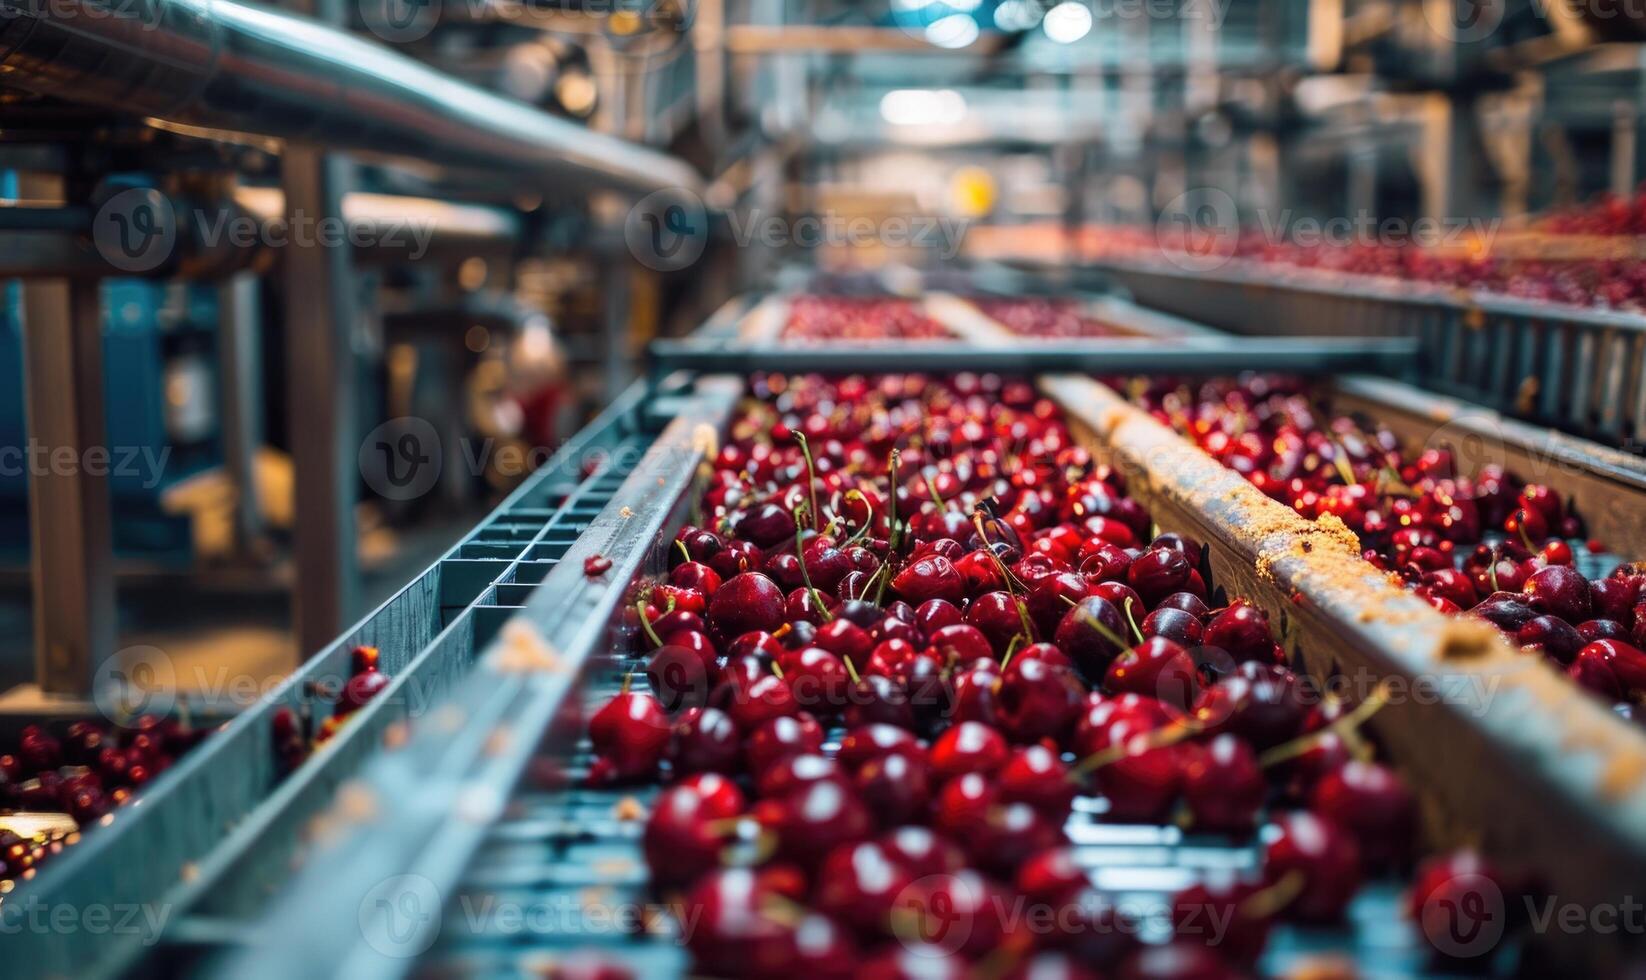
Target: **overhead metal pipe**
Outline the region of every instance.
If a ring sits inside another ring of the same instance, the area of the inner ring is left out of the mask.
[[[415,159],[458,170],[509,176],[550,194],[578,194],[602,188],[644,194],[672,187],[700,192],[701,178],[687,163],[671,155],[598,133],[463,82],[351,34],[299,16],[229,0],[0,0],[0,82],[23,90],[191,126],[283,139],[368,154]]]

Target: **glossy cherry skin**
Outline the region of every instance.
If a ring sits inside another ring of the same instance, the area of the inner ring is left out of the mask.
[[[930,759],[934,775],[942,782],[967,773],[993,774],[1004,765],[1008,756],[1008,746],[1006,740],[997,729],[980,722],[968,721],[956,724],[941,734],[931,747]]]
[[[848,702],[851,676],[839,656],[819,647],[808,647],[782,658],[783,680],[789,687],[797,705],[821,717],[830,718],[842,713]]]
[[[1133,823],[1160,823],[1167,819],[1182,790],[1185,754],[1191,749],[1181,743],[1150,748],[1147,735],[1137,735],[1120,742],[1126,747],[1126,755],[1097,770],[1095,778],[1098,789],[1108,802],[1109,808],[1104,818],[1110,822]]]
[[[1003,655],[1014,637],[1022,633],[1024,626],[1017,599],[1005,592],[988,592],[974,599],[967,608],[966,622],[981,632],[989,642],[995,654]]]
[[[939,555],[933,554],[919,558],[905,566],[891,579],[891,587],[897,595],[906,601],[917,604],[934,599],[941,599],[957,605],[966,599],[966,583],[964,578],[949,560]]]
[[[1111,663],[1122,651],[1121,638],[1126,636],[1128,628],[1118,608],[1100,596],[1089,596],[1067,611],[1054,634],[1054,643],[1072,658],[1080,675],[1090,683],[1096,683],[1104,677]]]
[[[865,673],[849,690],[844,722],[850,728],[875,724],[887,724],[911,730],[915,728],[915,714],[904,684],[896,678],[878,673]]]
[[[816,908],[851,929],[866,942],[875,943],[891,934],[893,907],[900,895],[917,880],[910,870],[881,844],[873,841],[863,841],[842,846],[827,855],[819,869],[814,899]]]
[[[1561,565],[1551,565],[1535,572],[1524,583],[1522,590],[1532,608],[1538,612],[1555,616],[1574,624],[1589,620],[1592,607],[1589,582],[1572,567]]]
[[[720,637],[735,637],[751,631],[774,632],[784,624],[785,597],[777,583],[765,575],[755,572],[746,572],[727,579],[715,593],[709,604],[708,613],[714,629]]]
[[[1626,625],[1633,623],[1633,611],[1640,594],[1639,582],[1629,577],[1610,577],[1591,581],[1590,596],[1593,612],[1598,617],[1615,620]]]
[[[1127,572],[1127,583],[1150,605],[1170,594],[1183,590],[1189,584],[1193,566],[1183,552],[1167,547],[1156,547],[1145,551],[1143,555],[1131,562]]]
[[[771,719],[795,714],[800,709],[792,691],[783,680],[770,673],[745,683],[733,679],[721,685],[710,697],[714,704],[723,706],[741,731],[753,731]]]
[[[981,658],[992,658],[993,650],[987,637],[975,627],[963,623],[940,627],[929,635],[929,647],[947,664],[965,664]]]
[[[1576,632],[1585,644],[1604,639],[1618,640],[1628,643],[1631,639],[1631,633],[1615,620],[1603,619],[1591,619],[1577,625]]]
[[[742,758],[740,737],[736,723],[723,711],[713,707],[688,710],[676,723],[671,734],[668,757],[676,773],[714,772],[732,775],[738,772]]]
[[[1186,648],[1195,648],[1203,643],[1204,626],[1198,616],[1181,609],[1161,606],[1157,608],[1142,620],[1140,628],[1145,637],[1162,637]]]
[[[1061,740],[1070,729],[1078,715],[1084,690],[1068,669],[1053,662],[1036,657],[1020,658],[1013,660],[1004,674],[997,695],[997,716],[1000,728],[1017,743],[1030,743],[1045,739]]]
[[[992,725],[998,717],[998,691],[1001,681],[1001,673],[997,665],[991,661],[987,666],[979,666],[959,671],[951,678],[951,722],[973,721]]]
[[[929,764],[924,756],[894,752],[868,761],[857,769],[854,782],[857,792],[881,826],[894,826],[923,819],[931,802],[933,782]]]
[[[772,718],[749,734],[744,744],[745,762],[749,771],[758,775],[789,756],[817,754],[821,751],[825,732],[816,719],[802,710],[791,716]]]
[[[1420,927],[1416,931],[1428,941],[1443,960],[1494,956],[1499,948],[1497,942],[1459,943],[1454,938],[1463,930],[1470,930],[1484,923],[1486,917],[1507,906],[1513,894],[1500,872],[1474,851],[1463,850],[1432,857],[1418,866],[1407,895],[1407,916]],[[1459,916],[1460,911],[1469,916],[1466,920]]]
[[[960,838],[968,849],[973,865],[1002,880],[1009,881],[1021,864],[1035,854],[1062,843],[1061,822],[1055,822],[1027,803],[1002,803],[988,809],[972,833]]]
[[[1552,615],[1541,615],[1529,621],[1518,630],[1515,639],[1517,644],[1524,648],[1538,651],[1561,665],[1569,665],[1586,642],[1576,629],[1564,620]]]
[[[712,798],[691,787],[680,786],[665,789],[655,801],[643,832],[642,846],[653,881],[661,887],[677,887],[689,884],[719,866],[725,841],[719,822],[737,813],[728,813]]]
[[[1211,611],[1208,607],[1205,600],[1198,595],[1188,592],[1178,592],[1164,598],[1156,607],[1156,611],[1169,608],[1181,610],[1189,613],[1204,623],[1210,616]]]
[[[953,842],[923,825],[904,825],[883,833],[875,840],[883,846],[888,854],[900,862],[918,878],[934,875],[953,874],[965,867],[965,855]]]
[[[916,621],[914,625],[930,640],[938,630],[951,626],[957,626],[964,623],[964,614],[957,605],[944,599],[931,599],[921,604],[915,611]]]
[[[775,977],[794,964],[796,923],[771,911],[772,892],[760,885],[757,873],[745,868],[718,869],[702,877],[684,898],[682,915],[695,924],[683,937],[697,969],[710,976]]]
[[[1030,590],[1026,602],[1029,614],[1042,635],[1052,635],[1065,615],[1074,604],[1092,592],[1090,586],[1082,576],[1073,572],[1061,572],[1043,578]]]
[[[1252,677],[1238,672],[1200,693],[1190,713],[1208,734],[1231,733],[1239,736],[1261,750],[1273,747],[1294,737],[1300,732],[1306,713],[1298,686],[1281,675]]]
[[[1223,734],[1204,744],[1185,747],[1183,793],[1195,828],[1213,832],[1243,834],[1252,831],[1267,794],[1267,786],[1255,753],[1247,742],[1233,735]]]
[[[798,754],[785,757],[755,774],[755,784],[758,795],[763,798],[779,798],[804,785],[822,781],[833,781],[845,787],[849,782],[849,775],[844,768],[835,761],[818,754]]]
[[[596,753],[609,762],[614,775],[622,779],[639,779],[653,774],[669,743],[672,723],[657,700],[649,694],[626,692],[617,695],[592,716],[589,723],[589,734]]]
[[[1076,862],[1074,849],[1064,844],[1037,853],[1021,863],[1013,879],[1017,891],[1035,905],[1057,908],[1064,906],[1090,887],[1088,872]]]
[[[898,914],[894,916],[895,931],[903,943],[932,943],[944,948],[952,948],[965,959],[974,959],[1000,947],[1007,939],[1006,911],[1011,907],[1011,899],[976,871],[965,870],[955,874],[931,876],[918,880],[898,904]]]
[[[1568,669],[1568,675],[1580,685],[1613,701],[1629,700],[1646,690],[1646,653],[1627,643],[1610,639],[1596,641],[1583,647]]]
[[[854,771],[870,761],[891,754],[905,754],[924,759],[927,749],[907,730],[898,726],[883,724],[871,724],[849,729],[842,738],[836,757],[842,766]]]
[[[1210,618],[1204,631],[1203,640],[1204,646],[1221,649],[1237,662],[1271,661],[1274,642],[1267,616],[1262,610],[1248,604],[1235,604]]]
[[[1151,636],[1131,649],[1120,654],[1110,665],[1104,679],[1104,689],[1114,694],[1134,693],[1157,698],[1181,710],[1188,710],[1199,693],[1195,664],[1188,651],[1176,643],[1163,637]]]
[[[1315,786],[1310,803],[1311,809],[1354,835],[1362,857],[1369,867],[1388,865],[1404,859],[1410,851],[1416,827],[1416,804],[1413,795],[1399,775],[1387,767],[1374,762],[1352,761],[1321,778]]]
[[[1061,826],[1068,816],[1077,790],[1068,768],[1056,754],[1043,745],[1032,745],[1014,752],[996,776],[1001,801],[1023,803],[1033,807],[1056,826]]]
[[[1265,878],[1270,885],[1281,883],[1294,873],[1301,889],[1283,913],[1289,918],[1310,924],[1326,924],[1338,922],[1360,884],[1360,853],[1352,834],[1305,810],[1283,815],[1278,822],[1279,834],[1266,849]]]
[[[868,810],[854,792],[838,784],[824,780],[804,785],[779,801],[765,801],[777,804],[757,811],[769,829],[777,835],[778,854],[805,868],[815,868],[828,852],[841,845],[862,840],[873,830],[874,822]]]
[[[1490,622],[1505,632],[1513,634],[1538,615],[1521,593],[1495,592],[1468,611],[1470,615]]]
[[[722,577],[710,567],[697,561],[689,561],[676,566],[670,573],[669,582],[678,587],[695,590],[711,598],[723,582]]]

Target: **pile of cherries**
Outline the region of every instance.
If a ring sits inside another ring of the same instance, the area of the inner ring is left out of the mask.
[[[951,338],[951,333],[943,324],[928,316],[917,304],[899,298],[814,295],[800,295],[790,302],[783,338],[789,340],[826,341],[860,341],[889,339],[912,340],[934,340]]]
[[[377,647],[361,645],[351,650],[349,678],[333,693],[323,690],[321,685],[313,685],[305,693],[309,695],[297,710],[282,706],[271,717],[278,768],[287,774],[302,764],[316,747],[333,737],[353,714],[382,692],[390,682],[390,676],[379,669],[380,652]],[[314,712],[309,706],[311,699],[330,703],[330,714],[316,726]]]
[[[1443,613],[1467,613],[1495,624],[1523,647],[1546,655],[1582,686],[1613,702],[1621,715],[1646,720],[1637,706],[1646,693],[1646,566],[1629,562],[1592,582],[1577,570],[1571,540],[1583,537],[1583,523],[1559,493],[1545,484],[1524,483],[1495,464],[1484,467],[1473,479],[1458,475],[1450,450],[1433,448],[1407,453],[1390,430],[1349,416],[1321,411],[1302,382],[1255,374],[1188,385],[1163,380],[1134,390],[1149,410],[1272,497],[1312,519],[1331,513],[1359,535],[1367,561],[1389,572]],[[1579,546],[1602,551],[1598,541]]]
[[[176,720],[144,714],[119,727],[92,721],[77,721],[58,732],[40,724],[23,727],[14,750],[0,755],[0,813],[66,814],[82,829],[134,799],[134,794],[197,744],[207,733]],[[10,890],[14,881],[32,877],[41,863],[66,846],[61,834],[53,838],[24,838],[11,829],[0,829],[0,894]]]
[[[1007,299],[997,298],[977,298],[972,302],[981,312],[1019,335],[1050,338],[1068,338],[1112,336],[1115,332],[1112,327],[1102,321],[1083,314],[1078,303],[1068,300],[1044,298]]]
[[[595,785],[666,784],[646,819],[642,843],[655,889],[674,904],[698,973],[723,977],[842,976],[1228,977],[1250,970],[1275,922],[1338,923],[1365,874],[1409,867],[1416,829],[1413,796],[1396,772],[1376,762],[1360,724],[1379,704],[1324,697],[1286,667],[1264,611],[1244,601],[1217,602],[1204,577],[1201,546],[1176,534],[1159,534],[1120,478],[1075,444],[1059,411],[1028,384],[985,376],[911,377],[759,377],[716,457],[695,521],[680,531],[667,580],[638,587],[634,619],[649,692],[632,679],[589,719]],[[1092,886],[1063,830],[1079,796],[1111,822],[1167,823],[1246,840],[1268,821],[1261,873],[1197,883],[1171,901],[1172,941],[1143,946],[1133,919]],[[1412,904],[1421,917],[1438,901],[1470,901],[1498,875],[1473,855],[1459,853],[1425,865]]]

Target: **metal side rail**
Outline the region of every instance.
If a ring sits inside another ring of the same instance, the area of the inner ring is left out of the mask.
[[[531,763],[546,746],[574,744],[583,726],[577,693],[622,634],[632,581],[666,567],[666,544],[692,502],[699,465],[713,453],[742,385],[726,379],[705,379],[692,391],[655,407],[674,418],[624,483],[484,654],[472,675],[438,710],[412,724],[408,741],[388,747],[357,779],[339,789],[334,807],[323,817],[325,842],[314,849],[303,871],[255,929],[237,935],[238,946],[202,968],[205,974],[236,977],[345,976],[357,980],[401,976],[438,936],[443,910],[522,779],[566,777],[531,771]],[[599,554],[612,563],[602,575],[588,576],[583,561]]]
[[[1416,338],[1422,343],[1423,357],[1414,364],[1416,382],[1427,389],[1474,401],[1532,424],[1545,425],[1639,453],[1646,438],[1646,316],[1466,292],[1392,280],[1329,283],[1238,260],[1215,272],[1191,273],[1158,263],[1100,263],[1099,268],[1145,305],[1250,336],[1309,334],[1330,330],[1360,335]]]
[[[768,344],[743,345],[700,339],[653,341],[650,352],[660,376],[679,370],[728,373],[949,373],[981,371],[1024,376],[1059,371],[1212,375],[1259,369],[1313,375],[1354,370],[1397,374],[1407,369],[1419,351],[1412,339],[1328,337],[1266,338],[1187,336],[1170,338],[1132,337],[1050,342],[1039,341],[985,348],[954,341],[800,345]]]
[[[15,976],[109,976],[126,971],[160,942],[188,929],[195,909],[247,910],[288,874],[308,822],[399,722],[428,713],[469,670],[475,656],[562,557],[641,455],[647,439],[637,420],[642,391],[636,386],[560,450],[474,531],[414,580],[271,690],[256,690],[238,714],[98,827],[5,899],[3,910]],[[351,651],[357,645],[377,646],[392,683],[290,774],[279,771],[271,718],[279,709],[323,708],[315,692],[335,689],[348,677]],[[80,932],[72,943],[40,923],[64,907],[79,915],[90,909],[135,910],[139,928]]]

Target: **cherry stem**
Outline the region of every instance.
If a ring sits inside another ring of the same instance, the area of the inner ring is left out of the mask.
[[[1002,674],[1015,653],[1029,642],[1030,638],[1027,634],[1021,632],[1013,634],[1009,641],[1008,646],[1001,661]]]
[[[1131,646],[1124,638],[1110,629],[1088,611],[1081,609],[1079,614],[1081,619],[1097,631],[1120,650],[1124,651]],[[1080,608],[1078,603],[1074,603],[1075,608]]]
[[[849,500],[856,499],[862,503],[867,513],[867,516],[862,526],[855,531],[847,540],[846,544],[851,544],[868,537],[872,530],[874,518],[874,510],[867,496],[860,490],[855,487],[846,492],[844,499]]]
[[[1086,775],[1126,758],[1173,745],[1193,737],[1203,731],[1204,726],[1195,720],[1186,718],[1136,736],[1079,760],[1069,771],[1065,777],[1067,781],[1078,782]]]
[[[1300,869],[1292,869],[1273,884],[1249,895],[1236,905],[1236,912],[1246,919],[1261,921],[1269,919],[1278,914],[1294,901],[1302,891],[1307,881],[1307,875]]]
[[[806,587],[825,622],[830,622],[835,618],[828,609],[821,592],[815,588],[812,583],[804,554],[803,535],[800,512],[797,510],[795,517],[796,528],[795,532],[796,552]]]
[[[679,550],[686,562],[691,562],[692,560],[690,555],[682,539],[676,538],[674,543]]]
[[[632,670],[625,673],[621,685],[620,694],[625,695],[629,694],[632,685],[633,675]]]
[[[938,506],[939,512],[947,510],[948,506],[936,488],[935,483],[931,475],[923,470],[922,475],[929,493],[934,503]]]
[[[896,551],[899,542],[898,527],[898,507],[897,498],[898,480],[897,471],[901,457],[900,449],[894,447],[889,454],[888,472],[890,488],[889,550]]]
[[[642,629],[655,648],[663,645],[661,639],[655,631],[646,613],[647,602],[642,600],[637,603],[636,607]]]
[[[861,683],[861,679],[850,657],[846,655],[842,654],[841,659],[853,684],[856,685]]]
[[[810,500],[812,524],[814,531],[821,513],[817,503],[815,470],[813,458],[809,448],[809,443],[803,432],[796,430],[793,435],[801,450],[806,464],[807,478],[807,489]]]
[[[1528,550],[1536,553],[1539,549],[1531,541],[1526,531],[1526,523],[1525,519],[1527,512],[1525,508],[1522,508],[1517,512],[1521,519],[1517,521],[1517,533],[1520,539]]]
[[[774,659],[771,664],[771,668],[774,675],[780,680],[784,680],[785,678],[783,671],[779,663]]]
[[[982,548],[990,557],[1003,580],[1006,591],[1011,594],[1015,594],[1014,586],[1028,592],[1027,586],[1008,569],[993,548],[985,529],[983,512],[979,510],[972,513],[973,524],[982,542]]]
[[[1132,597],[1127,595],[1123,603],[1123,611],[1127,621],[1136,637],[1138,643],[1142,643],[1145,638],[1135,620],[1131,610],[1132,602]]]
[[[1353,733],[1389,702],[1390,694],[1390,683],[1386,679],[1354,710],[1336,719],[1320,729],[1267,750],[1258,759],[1259,767],[1266,768],[1302,755],[1309,751],[1331,734]]]
[[[1347,486],[1352,486],[1357,482],[1354,477],[1352,469],[1347,460],[1347,451],[1337,439],[1328,439],[1334,450],[1332,462],[1339,475]]]

